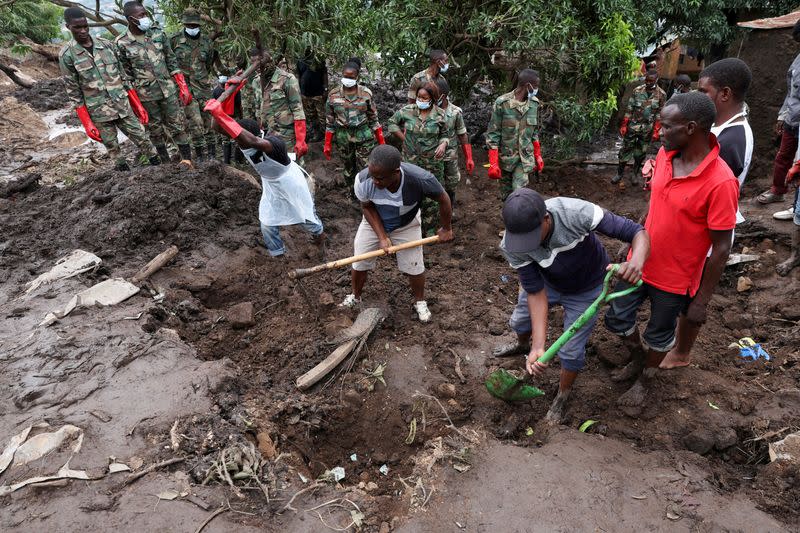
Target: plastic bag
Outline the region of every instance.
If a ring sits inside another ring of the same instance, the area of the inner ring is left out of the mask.
[[[321,223],[315,212],[313,199],[304,172],[296,163],[291,162],[287,167],[265,156],[263,161],[253,165],[260,176],[262,181],[262,195],[259,206],[259,219],[262,224],[269,226],[282,226],[298,224],[308,222]]]

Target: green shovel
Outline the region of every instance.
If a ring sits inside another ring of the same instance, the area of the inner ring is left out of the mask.
[[[602,292],[596,299],[578,318],[549,348],[538,361],[544,363],[550,361],[562,346],[596,314],[600,306],[620,297],[627,295],[634,291],[642,284],[641,280],[635,285],[621,291],[608,294],[611,279],[619,268],[619,264],[613,264],[611,269],[607,273],[604,280]],[[504,369],[498,369],[490,374],[485,383],[487,390],[494,396],[509,402],[530,400],[536,397],[544,395],[543,391],[532,385],[526,383],[526,379],[521,379]]]

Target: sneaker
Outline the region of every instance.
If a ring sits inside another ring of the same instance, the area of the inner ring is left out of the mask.
[[[786,221],[794,219],[794,206],[790,206],[788,209],[774,213],[773,216],[774,219],[779,220]]]
[[[417,314],[420,321],[424,323],[428,322],[431,317],[431,313],[428,308],[426,301],[418,301],[414,303],[413,307]]]
[[[353,308],[361,304],[361,299],[356,298],[354,294],[348,294],[341,304],[339,304],[339,307],[349,308]]]

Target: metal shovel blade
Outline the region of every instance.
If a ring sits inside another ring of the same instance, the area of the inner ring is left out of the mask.
[[[532,385],[526,384],[525,381],[518,378],[511,373],[504,369],[498,369],[490,374],[485,383],[486,387],[490,394],[498,398],[511,402],[529,400],[544,395],[544,392]]]

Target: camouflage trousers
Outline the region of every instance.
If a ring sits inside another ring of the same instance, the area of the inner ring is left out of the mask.
[[[315,130],[315,133],[321,134],[325,131],[326,123],[325,107],[326,97],[322,95],[310,97],[302,96],[302,103],[306,118],[307,125]]]
[[[170,97],[158,100],[141,102],[149,114],[149,122],[147,126],[147,130],[154,145],[158,146],[167,144],[167,133],[177,145],[188,145],[190,141],[189,136],[185,130],[185,118],[180,101],[176,95]]]
[[[200,108],[200,104],[197,99],[193,99],[191,103],[183,108],[188,127],[189,134],[192,139],[193,146],[209,146],[215,143],[216,134],[212,131],[211,126],[212,118],[210,114],[202,112]]]
[[[338,138],[337,135],[336,142],[336,148],[340,158],[344,166],[342,174],[343,175],[345,184],[351,195],[355,179],[356,174],[366,167],[367,167],[369,155],[376,144],[374,140],[370,140],[359,143]]]
[[[629,132],[623,139],[622,147],[619,152],[618,157],[620,163],[624,163],[632,159],[640,163],[645,157],[648,149],[651,136],[650,132],[637,133]]]
[[[429,198],[424,198],[421,208],[422,227],[424,235],[429,236],[434,235],[440,226],[439,211],[438,202]],[[406,160],[432,173],[442,185],[446,188],[445,179],[445,161],[431,158],[425,158],[417,156],[407,156]]]
[[[514,191],[528,185],[530,173],[526,172],[522,164],[518,163],[511,171],[501,168],[500,191],[500,198],[502,202]]]
[[[460,173],[457,159],[455,160],[451,160],[445,161],[444,170],[444,180],[443,185],[448,193],[454,192],[460,181]]]
[[[132,113],[124,118],[120,118],[110,121],[95,123],[101,137],[102,141],[110,156],[118,163],[124,162],[125,158],[121,154],[117,133],[117,130],[122,131],[135,145],[139,151],[140,155],[144,155],[148,158],[155,156],[156,152],[154,146],[141,123]]]

